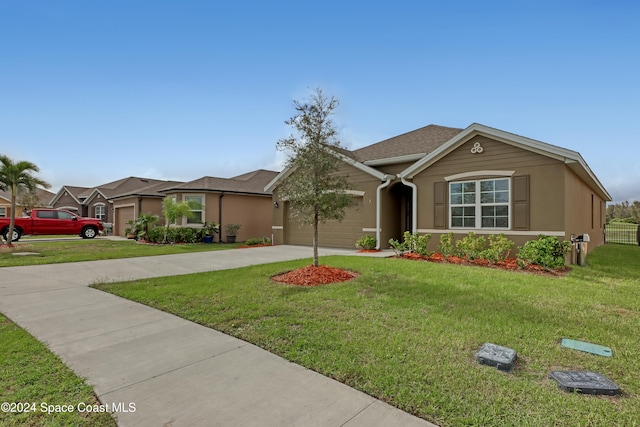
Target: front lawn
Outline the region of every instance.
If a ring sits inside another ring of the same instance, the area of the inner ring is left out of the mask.
[[[326,375],[442,426],[476,425],[561,426],[637,425],[640,418],[640,247],[614,246],[600,247],[589,256],[590,268],[577,268],[560,278],[474,267],[438,264],[400,259],[381,259],[350,257],[323,257],[320,263],[359,271],[361,276],[349,282],[313,287],[294,287],[271,282],[271,275],[303,266],[311,261],[280,263],[233,270],[115,284],[100,284],[96,287],[166,311],[248,341],[299,364]],[[551,370],[571,370],[598,371],[616,382],[625,393],[619,397],[599,397],[563,392],[548,376]],[[486,341],[517,349],[518,359],[514,372],[506,373],[475,363],[474,352]],[[612,347],[614,355],[611,359],[565,348],[558,344],[563,337],[583,340]]]
[[[76,240],[42,241],[35,242],[21,241],[13,244],[11,249],[4,245],[0,246],[0,267],[74,262],[161,255],[229,249],[237,248],[240,244],[215,243],[211,244],[177,244],[159,245],[139,244],[132,240],[115,241],[98,239],[90,240],[77,239]],[[26,252],[35,253],[31,255],[14,255]]]
[[[104,426],[115,427],[116,423],[109,413],[93,413],[83,411],[85,406],[100,404],[94,394],[93,389],[77,376],[56,356],[47,349],[46,345],[41,343],[8,319],[0,314],[0,402],[4,403],[0,415],[0,426]],[[63,412],[55,405],[74,406],[70,412]]]

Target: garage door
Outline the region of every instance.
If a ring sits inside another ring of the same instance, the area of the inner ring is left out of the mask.
[[[354,205],[348,209],[344,218],[341,222],[333,220],[319,225],[319,246],[328,247],[355,248],[355,243],[357,239],[363,235],[362,216],[362,207],[363,199],[358,197]],[[289,218],[289,204],[285,203],[285,210],[284,241],[286,244],[311,246],[313,243],[313,227],[310,225],[302,225],[294,219]]]
[[[135,219],[135,210],[134,206],[129,206],[125,207],[115,207],[114,218],[115,216],[114,234],[120,236],[125,236],[125,230],[128,226],[127,221]]]

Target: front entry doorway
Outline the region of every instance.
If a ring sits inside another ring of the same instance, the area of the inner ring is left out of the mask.
[[[393,238],[402,241],[404,232],[407,231],[412,232],[413,219],[412,215],[413,211],[413,191],[412,187],[407,186],[401,183],[397,183],[391,188],[391,192],[394,202],[394,208],[395,212],[394,217],[394,223],[395,225],[393,234],[394,234]]]

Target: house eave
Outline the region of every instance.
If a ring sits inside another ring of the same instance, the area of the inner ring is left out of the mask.
[[[426,153],[418,153],[414,154],[399,156],[388,158],[370,160],[362,162],[365,166],[380,166],[394,164],[412,162],[418,161],[428,154]]]
[[[591,170],[578,152],[528,138],[476,123],[475,122],[441,146],[401,172],[398,176],[412,179],[416,175],[435,163],[460,146],[474,137],[480,135],[542,155],[564,162],[607,201],[612,200],[610,195]]]

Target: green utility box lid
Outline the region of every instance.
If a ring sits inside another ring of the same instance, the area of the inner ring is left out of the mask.
[[[603,346],[582,341],[580,341],[564,338],[566,339],[562,339],[561,345],[565,347],[606,357],[612,357],[612,350],[608,347]]]

